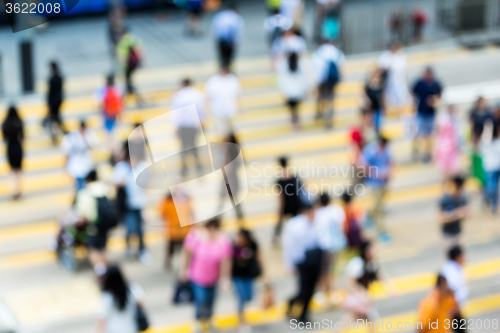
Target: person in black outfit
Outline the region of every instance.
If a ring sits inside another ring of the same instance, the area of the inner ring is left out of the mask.
[[[63,101],[63,79],[60,74],[58,64],[54,61],[50,63],[50,70],[51,74],[48,82],[48,86],[47,103],[49,112],[47,116],[44,120],[44,127],[48,128],[50,134],[54,145],[58,144],[57,143],[57,136],[52,126],[56,125],[59,127],[59,131],[66,134],[62,121],[60,114],[60,108]]]
[[[439,205],[440,211],[440,221],[442,230],[444,247],[446,251],[455,246],[461,245],[461,239],[462,221],[469,216],[469,212],[467,198],[465,197],[463,188],[465,181],[463,177],[457,176],[453,178],[454,188],[452,194],[445,194],[440,201]]]
[[[11,106],[8,111],[7,115],[2,125],[3,138],[7,146],[7,159],[10,166],[14,181],[14,192],[13,196],[14,200],[19,199],[21,194],[20,185],[23,154],[23,150],[22,143],[24,138],[23,129],[24,126],[15,106]]]
[[[249,230],[245,229],[240,229],[237,235],[236,241],[233,246],[232,269],[232,277],[238,299],[239,324],[243,331],[247,326],[244,316],[244,311],[246,304],[252,300],[254,292],[254,280],[258,277],[262,275],[262,263],[260,259],[258,246]]]
[[[285,157],[280,157],[279,162],[282,169],[282,176],[277,183],[280,190],[279,207],[279,218],[275,227],[273,243],[277,244],[280,237],[283,223],[285,218],[290,218],[295,216],[299,213],[301,206],[299,195],[299,191],[301,184],[300,180],[290,170],[288,166],[288,159]]]
[[[368,104],[368,109],[373,113],[374,117],[375,130],[379,133],[382,122],[382,119],[384,111],[384,99],[383,101],[384,84],[381,70],[377,70],[373,72],[365,86],[365,93]]]
[[[473,108],[469,114],[469,121],[471,129],[472,144],[477,145],[480,139],[483,132],[485,123],[489,120],[494,121],[493,118],[492,113],[490,109],[487,104],[486,100],[481,96],[479,96]]]

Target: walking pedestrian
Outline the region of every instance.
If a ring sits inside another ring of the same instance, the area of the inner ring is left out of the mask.
[[[347,190],[342,194],[341,203],[342,207],[344,211],[345,217],[345,221],[343,226],[344,234],[346,238],[347,242],[347,247],[351,250],[359,250],[363,242],[362,229],[361,223],[362,219],[362,212],[359,207],[355,206],[352,201],[353,197]]]
[[[364,89],[366,101],[367,109],[373,113],[374,123],[375,129],[377,133],[380,133],[381,127],[383,121],[384,111],[384,84],[382,76],[382,71],[378,69],[373,71]]]
[[[352,175],[353,183],[356,184],[363,182],[364,174],[362,152],[365,147],[372,142],[377,140],[377,136],[378,134],[375,128],[374,113],[368,109],[361,109],[361,120],[360,124],[350,129],[349,136],[353,152],[352,159],[353,174]]]
[[[212,23],[212,33],[215,37],[219,54],[220,64],[221,68],[231,68],[232,63],[236,52],[236,48],[242,38],[244,27],[244,20],[237,12],[235,5],[230,5],[227,9],[222,11],[214,16]]]
[[[240,332],[251,332],[244,315],[244,311],[247,304],[253,299],[254,291],[254,283],[256,278],[263,275],[263,267],[258,245],[250,231],[246,229],[240,229],[236,236],[236,240],[233,246],[232,265],[232,277],[238,300],[238,308]]]
[[[125,78],[126,84],[126,91],[127,95],[134,95],[138,104],[143,104],[142,99],[137,91],[133,81],[134,74],[141,65],[143,56],[142,51],[141,42],[138,37],[134,35],[126,29],[117,46],[117,54],[120,65],[121,64]]]
[[[288,157],[281,157],[279,160],[279,165],[281,170],[280,177],[277,182],[278,188],[280,189],[278,215],[279,215],[277,223],[275,227],[273,239],[273,244],[277,245],[281,235],[282,227],[285,221],[295,216],[299,213],[302,204],[299,196],[299,192],[301,185],[300,181],[288,164]]]
[[[187,157],[190,153],[195,160],[199,172],[202,168],[196,149],[194,149],[196,140],[200,133],[199,125],[205,118],[204,106],[205,102],[205,98],[202,92],[193,86],[190,79],[184,79],[179,90],[173,95],[171,102],[171,110],[177,110],[190,105],[195,105],[198,116],[198,119],[192,119],[191,114],[176,112],[172,120],[176,128],[177,135],[181,143],[182,155],[182,168],[181,173],[184,178],[186,176],[188,171]]]
[[[449,105],[437,114],[436,121],[436,138],[434,155],[434,159],[438,168],[443,175],[443,182],[449,181],[451,177],[459,172],[461,167],[460,158],[460,136],[458,124],[456,117],[456,110],[454,105]]]
[[[197,330],[201,332],[215,332],[211,321],[218,283],[220,284],[221,289],[226,290],[230,288],[232,245],[230,239],[220,231],[220,221],[216,219],[208,221],[204,228],[193,228],[187,236],[184,242],[184,266],[181,272],[180,280],[184,282],[190,281],[194,296],[196,310]]]
[[[318,93],[317,104],[317,109],[316,120],[323,118],[327,128],[331,128],[333,125],[334,103],[334,92],[336,85],[340,82],[341,76],[341,72],[340,68],[345,60],[345,57],[342,51],[332,42],[325,42],[313,53],[312,58],[313,65],[316,73],[317,81],[317,89]]]
[[[271,47],[271,54],[273,62],[273,66],[276,67],[276,63],[281,59],[285,58],[292,53],[296,53],[300,56],[305,56],[307,52],[307,44],[304,38],[296,33],[293,29],[285,31],[280,37],[276,37]]]
[[[204,10],[204,4],[207,0],[185,0],[185,6],[188,11],[188,16],[184,30],[184,33],[188,35],[193,37],[197,36],[202,35],[202,30],[201,23]]]
[[[420,42],[422,41],[423,29],[428,20],[426,13],[422,9],[416,8],[411,15],[411,17],[413,25],[413,37],[415,41],[416,42]]]
[[[98,314],[98,333],[136,333],[140,331],[137,321],[137,312],[139,307],[143,312],[144,302],[144,291],[138,284],[127,282],[120,269],[116,266],[111,266],[107,268],[103,268],[104,272],[99,272],[103,275],[99,276],[102,292],[100,300],[100,308]]]
[[[300,130],[300,125],[298,111],[299,105],[307,96],[310,85],[309,75],[310,71],[307,60],[302,57],[300,57],[298,53],[291,52],[286,59],[277,60],[276,68],[278,76],[278,81],[281,92],[285,97],[291,114],[291,122],[294,130]]]
[[[62,102],[63,104],[64,97],[63,93],[64,81],[60,73],[58,63],[53,60],[50,64],[50,76],[48,81],[48,85],[47,102],[49,112],[47,116],[44,120],[44,126],[48,129],[52,139],[53,144],[56,145],[57,143],[57,135],[54,130],[54,126],[58,126],[58,131],[62,134],[66,134],[62,121],[60,113],[60,109]]]
[[[387,193],[387,188],[391,177],[392,169],[392,157],[389,150],[388,141],[385,137],[379,135],[377,141],[370,144],[363,149],[363,157],[365,169],[366,184],[370,189],[371,194],[374,200],[374,205],[370,211],[368,216],[371,221],[375,222],[379,236],[380,241],[387,243],[391,241],[391,237],[386,228],[384,220],[384,200]]]
[[[124,98],[123,91],[115,85],[115,79],[113,75],[109,75],[106,79],[106,86],[100,89],[96,93],[96,97],[100,104],[104,120],[104,125],[108,139],[108,143],[110,150],[113,150],[114,142],[114,131],[116,124],[117,117],[121,114],[124,108]]]
[[[480,147],[482,165],[486,175],[486,185],[485,189],[486,197],[486,203],[490,206],[491,210],[494,215],[498,214],[499,188],[500,168],[500,127],[495,127],[491,121],[485,126],[489,126],[489,130],[484,130],[482,140],[481,138]]]
[[[492,114],[486,100],[480,95],[476,101],[474,106],[469,113],[469,121],[471,132],[471,137],[473,145],[477,148],[483,132],[485,124],[488,120],[492,120]]]
[[[394,287],[381,267],[378,263],[376,257],[376,251],[374,245],[368,241],[364,241],[360,247],[360,254],[350,260],[345,269],[347,277],[347,285],[348,293],[343,302],[343,308],[351,313],[355,317],[354,319],[374,320],[378,318],[379,314],[373,306],[371,298],[368,289],[373,282],[380,281],[387,292],[392,296],[396,294]]]
[[[464,310],[469,296],[469,289],[467,283],[466,273],[464,268],[465,262],[465,255],[462,248],[459,246],[454,246],[448,251],[447,256],[447,260],[442,268],[441,273],[446,279],[451,290],[453,291],[455,299],[459,305],[461,312]]]
[[[231,72],[229,66],[224,66],[220,73],[209,78],[205,85],[204,91],[205,90],[209,103],[210,109],[215,121],[215,128],[218,135],[223,138],[233,132],[233,128],[232,121],[237,114],[239,110],[238,104],[241,93],[241,87],[240,82],[237,76]]]
[[[441,84],[435,77],[432,69],[428,67],[425,70],[421,78],[417,80],[412,89],[417,105],[417,110],[418,132],[413,144],[413,152],[414,158],[419,159],[419,154],[423,156],[423,161],[427,163],[431,161],[432,137],[434,130],[434,126],[437,104],[441,96],[442,90]]]
[[[125,155],[124,159],[116,164],[113,169],[111,177],[113,185],[117,187],[123,187],[125,191],[125,208],[124,217],[126,228],[126,252],[125,254],[127,258],[132,258],[133,254],[130,243],[130,239],[132,235],[137,236],[139,242],[138,257],[141,263],[145,265],[151,264],[152,260],[151,256],[146,248],[144,240],[144,225],[143,210],[146,206],[146,194],[145,189],[137,185],[134,174],[137,174],[148,166],[147,162],[143,161],[137,161],[131,158],[129,149],[125,149]]]
[[[469,216],[468,202],[463,192],[464,180],[461,176],[455,176],[453,179],[453,188],[451,194],[445,194],[441,199],[439,204],[440,208],[440,214],[439,218],[443,236],[443,244],[446,251],[450,249],[451,247],[460,245],[461,241],[460,237],[461,237],[462,224],[463,220]]]
[[[442,323],[452,320],[458,312],[458,305],[454,297],[453,291],[450,288],[446,279],[443,275],[439,274],[436,281],[436,285],[419,304],[418,313],[421,325],[420,333],[434,332],[439,333],[443,333],[452,332],[452,326],[443,325]],[[430,323],[440,323],[437,325],[431,326]]]
[[[282,36],[285,32],[290,30],[293,26],[293,20],[286,16],[280,13],[279,9],[275,9],[277,10],[272,11],[270,16],[265,19],[264,23],[264,27],[268,34],[268,38],[269,46],[272,47],[275,41]]]
[[[174,201],[174,197],[170,192],[161,202],[159,208],[160,213],[165,225],[166,237],[165,267],[167,270],[171,270],[173,257],[175,253],[181,250],[185,238],[190,231],[193,218],[193,213],[191,200],[184,192],[177,191],[175,194],[175,203]],[[182,225],[179,221],[183,221]]]
[[[225,137],[223,141],[232,144],[231,146],[224,146],[223,156],[225,177],[226,181],[221,186],[219,201],[219,211],[224,211],[224,203],[227,198],[228,193],[230,194],[234,202],[238,202],[238,193],[240,189],[240,181],[238,175],[239,170],[242,166],[239,159],[236,159],[236,156],[234,147],[239,146],[239,142],[233,132]],[[236,204],[234,207],[239,224],[244,222],[244,215],[240,204]]]
[[[66,171],[71,178],[75,179],[75,186],[77,192],[85,186],[85,179],[89,173],[94,169],[95,165],[91,150],[97,147],[98,139],[94,131],[87,129],[86,123],[82,120],[78,129],[71,131],[63,137],[61,144],[61,149],[66,158],[65,165]]]
[[[88,247],[89,251],[89,260],[92,266],[99,264],[104,264],[107,262],[106,255],[106,249],[108,233],[111,229],[117,225],[117,219],[115,207],[111,206],[112,192],[111,187],[98,179],[96,170],[91,170],[86,176],[84,186],[77,193],[74,206],[77,213],[82,219],[88,223],[87,232],[89,235]]]
[[[334,284],[332,271],[339,252],[343,250],[347,244],[347,241],[343,231],[346,216],[343,208],[338,205],[330,205],[330,196],[326,193],[321,193],[319,200],[319,206],[316,211],[314,224],[317,229],[319,245],[323,251],[323,260],[319,284],[321,289],[315,296],[315,300],[319,300],[320,303],[337,301],[332,293],[334,288]]]
[[[296,295],[289,300],[287,312],[288,316],[304,323],[309,321],[308,312],[310,302],[321,274],[324,253],[320,246],[318,235],[315,225],[315,208],[311,205],[304,204],[301,213],[287,222],[283,234],[283,260],[287,269],[298,274],[299,289]]]
[[[329,13],[340,7],[341,0],[316,0],[316,9],[314,25],[314,39],[318,44],[322,39],[323,35],[322,31]],[[338,15],[336,18],[338,19]]]
[[[24,154],[23,148],[24,134],[24,125],[15,106],[10,106],[8,110],[7,115],[2,125],[3,140],[5,141],[7,148],[7,160],[11,170],[13,194],[13,199],[18,200],[21,195],[21,183],[22,165]]]
[[[410,104],[410,95],[408,91],[407,76],[407,61],[406,56],[403,51],[403,45],[398,41],[391,43],[390,49],[381,54],[377,61],[379,68],[383,70],[383,74],[385,86],[385,95],[386,107],[391,108],[392,111],[401,112],[401,109]]]

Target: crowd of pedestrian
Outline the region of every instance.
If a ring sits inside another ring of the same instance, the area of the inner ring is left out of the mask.
[[[325,192],[317,199],[302,190],[305,180],[293,173],[288,156],[279,158],[278,163],[282,171],[277,183],[283,190],[278,198],[277,221],[273,236],[274,247],[282,247],[283,261],[288,270],[296,273],[298,280],[297,292],[287,303],[287,315],[302,322],[309,321],[310,300],[340,305],[355,318],[376,319],[378,315],[368,289],[373,282],[380,281],[392,295],[397,293],[377,260],[377,243],[391,243],[394,236],[385,221],[385,203],[395,164],[389,138],[384,129],[390,118],[407,115],[407,109],[413,109],[413,149],[411,154],[415,162],[434,163],[442,174],[444,194],[439,202],[439,226],[442,232],[442,247],[448,259],[437,278],[436,287],[420,302],[419,313],[423,322],[433,319],[461,318],[468,293],[464,272],[463,223],[470,215],[466,175],[462,159],[467,137],[471,148],[471,175],[481,183],[483,203],[498,215],[498,192],[500,173],[500,104],[493,108],[480,96],[468,116],[468,137],[464,136],[456,107],[443,101],[443,86],[432,68],[426,68],[419,79],[410,86],[407,81],[406,57],[399,41],[395,41],[377,60],[377,68],[370,72],[363,88],[361,117],[349,133],[353,152],[352,162],[356,170],[365,171],[354,181],[368,186],[372,204],[367,210],[357,207],[353,196],[346,192],[339,198],[332,198]],[[106,135],[106,149],[112,169],[109,183],[101,179],[92,153],[99,145],[99,139],[87,120],[82,120],[77,128],[69,131],[63,123],[60,110],[64,100],[64,79],[58,63],[51,62],[47,98],[48,114],[43,124],[48,130],[54,145],[60,143],[66,172],[74,182],[73,225],[86,232],[85,241],[90,261],[102,291],[101,304],[98,316],[98,331],[110,333],[135,332],[148,326],[144,308],[144,291],[136,284],[127,282],[119,267],[110,262],[106,251],[109,234],[122,222],[125,230],[126,259],[136,258],[146,266],[153,261],[145,240],[147,194],[133,176],[145,168],[144,161],[131,156],[130,143],[119,143],[116,127],[124,125],[121,116],[127,109],[127,96],[134,96],[137,104],[145,103],[134,83],[134,75],[144,62],[141,41],[127,29],[119,8],[113,8],[110,17],[110,37],[117,70],[95,94]],[[158,205],[166,236],[165,267],[178,275],[177,295],[187,291],[194,302],[197,331],[214,331],[212,318],[219,289],[227,291],[234,287],[241,332],[251,331],[244,311],[255,296],[257,277],[266,282],[266,269],[259,244],[250,230],[241,227],[234,236],[226,233],[218,217],[200,225],[190,226],[194,218],[191,197],[180,191],[166,194]],[[340,0],[317,0],[315,38],[319,45],[309,58],[307,43],[302,34],[302,14],[304,2],[300,0],[268,0],[269,15],[264,24],[269,36],[270,56],[278,87],[290,111],[293,131],[302,131],[301,104],[314,93],[317,100],[315,117],[329,130],[335,125],[335,91],[342,78],[342,66],[346,58],[338,45]],[[211,29],[219,56],[220,70],[208,79],[201,91],[189,78],[184,79],[171,99],[171,111],[195,105],[199,121],[194,121],[187,113],[179,113],[172,118],[182,151],[182,176],[187,176],[192,155],[198,172],[203,172],[195,144],[201,134],[199,123],[212,118],[214,132],[220,141],[238,144],[235,120],[240,110],[241,83],[234,71],[234,60],[244,35],[244,20],[233,3],[214,16]],[[24,124],[15,106],[11,106],[2,125],[3,138],[7,146],[7,159],[12,170],[14,200],[21,197],[20,181],[23,156]],[[188,0],[182,5],[190,11],[186,31],[190,35],[201,34],[200,20],[205,4],[200,0]],[[335,268],[342,253],[347,251],[354,253],[342,271],[347,280],[347,296],[340,302],[335,292],[339,287]],[[267,306],[273,305],[272,286],[266,284]],[[236,179],[236,171],[227,169],[227,177]],[[121,77],[125,80],[124,90],[114,80]],[[237,206],[237,219],[243,220],[243,211]],[[134,252],[132,238],[138,238],[138,247]],[[367,235],[371,227],[375,227],[375,237]],[[420,28],[416,27],[415,38],[420,38]],[[61,236],[60,245],[67,241]]]

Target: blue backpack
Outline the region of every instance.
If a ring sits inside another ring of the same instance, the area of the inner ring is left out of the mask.
[[[328,71],[327,75],[326,80],[329,84],[333,85],[337,84],[340,80],[340,74],[337,65],[334,61],[329,61],[328,66]]]

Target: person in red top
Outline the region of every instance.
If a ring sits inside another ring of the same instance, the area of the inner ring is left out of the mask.
[[[106,78],[106,86],[97,92],[97,98],[100,104],[100,108],[103,112],[104,124],[108,137],[108,142],[112,148],[112,146],[114,141],[113,134],[116,123],[117,116],[123,111],[124,105],[123,97],[123,93],[119,87],[115,86],[115,80],[113,75],[111,75]]]

